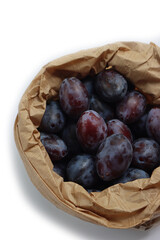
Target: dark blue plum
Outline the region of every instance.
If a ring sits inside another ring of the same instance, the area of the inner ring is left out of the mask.
[[[89,193],[94,192],[101,192],[101,190],[97,189],[87,189],[88,194]]]
[[[112,107],[107,103],[99,99],[96,95],[92,95],[91,99],[90,100],[90,110],[93,110],[97,112],[105,121],[106,122],[114,118],[114,111]]]
[[[96,171],[95,162],[95,157],[92,156],[87,154],[82,154],[84,155],[78,155],[70,160],[67,167],[67,177],[68,181],[71,181],[79,184],[85,188],[94,188],[98,181],[98,176]]]
[[[49,155],[53,163],[60,160],[66,156],[68,154],[67,147],[63,140],[58,137],[57,135],[53,134],[49,134],[41,132],[40,135],[40,139],[45,148]]]
[[[41,121],[39,129],[44,132],[51,133],[56,133],[60,132],[63,128],[65,124],[65,117],[61,109],[58,101],[50,101],[49,104],[46,105],[46,109]]]
[[[134,168],[130,168],[122,175],[123,176],[119,178],[114,180],[112,183],[113,185],[116,184],[121,183],[125,183],[139,179],[149,178],[151,176],[148,173],[141,169]]]
[[[83,83],[85,86],[88,92],[89,97],[91,97],[94,92],[93,80],[94,79],[90,77],[86,77],[83,82]]]
[[[57,173],[59,175],[65,180],[66,176],[66,172],[67,162],[64,160],[59,161],[54,163],[53,171]]]
[[[122,99],[123,99],[127,92],[127,82],[125,78],[119,73],[112,69],[107,69],[109,70],[104,70],[101,72],[96,76],[95,85],[95,90],[101,99],[102,98],[104,101],[109,102],[116,102]]]
[[[76,132],[76,123],[72,122],[74,121],[69,121],[66,125],[66,126],[63,130],[61,136],[64,141],[66,144],[68,149],[68,153],[71,158],[73,155],[77,155],[81,153],[82,151],[81,147],[77,139]]]
[[[134,137],[135,135],[135,138],[147,137],[146,123],[148,114],[146,113],[140,117],[139,120],[130,125],[130,128],[133,134]]]

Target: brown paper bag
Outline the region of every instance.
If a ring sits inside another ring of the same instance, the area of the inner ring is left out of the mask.
[[[89,194],[84,188],[77,184],[72,182],[66,182],[52,170],[53,166],[49,157],[45,149],[40,140],[40,134],[37,129],[45,110],[46,100],[50,98],[57,99],[60,85],[64,78],[74,76],[81,79],[89,75],[94,75],[101,71],[108,66],[112,66],[132,82],[147,98],[151,102],[155,104],[160,104],[160,48],[152,43],[146,44],[135,42],[119,42],[114,44],[110,44],[97,48],[81,51],[77,53],[62,57],[51,62],[44,66],[28,87],[20,101],[18,114],[15,122],[14,131],[16,144],[29,176],[32,182],[43,195],[46,198],[59,208],[71,214],[84,220],[111,228],[130,228],[134,227],[147,229],[160,220],[160,167],[155,169],[150,179],[141,179],[124,184],[119,184],[111,187],[103,191]]]

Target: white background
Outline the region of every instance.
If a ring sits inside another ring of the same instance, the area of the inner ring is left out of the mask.
[[[160,12],[159,1],[147,1],[100,0],[96,1],[92,0],[30,0],[25,1],[21,0],[0,0],[0,104],[1,108],[0,127],[0,138],[1,142],[0,147],[0,191],[1,195],[0,200],[0,218],[1,222],[0,226],[0,239],[5,240],[14,239],[19,240],[38,239],[81,240],[79,239],[97,240],[107,239],[114,240],[159,239],[160,233],[160,228],[156,227],[148,232],[133,230],[115,230],[109,229],[82,221],[63,212],[55,207],[45,199],[41,195],[31,183],[15,146],[13,135],[13,125],[17,112],[20,99],[25,90],[34,77],[39,71],[43,65],[56,58],[79,50],[99,46],[118,41],[141,41],[147,43],[151,41],[160,46]]]

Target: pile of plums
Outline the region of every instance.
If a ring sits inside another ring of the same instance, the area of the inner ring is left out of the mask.
[[[110,186],[119,183],[124,183],[138,179],[150,177],[154,169],[160,166],[160,108],[150,105],[143,94],[134,88],[134,86],[119,73],[112,69],[106,69],[93,77],[89,76],[81,81],[75,77],[70,77],[63,80],[59,92],[59,101],[55,101],[51,100],[47,101],[46,109],[41,121],[39,128],[41,141],[49,155],[54,167],[52,169],[66,181],[71,181],[81,185],[89,192],[101,191]]]

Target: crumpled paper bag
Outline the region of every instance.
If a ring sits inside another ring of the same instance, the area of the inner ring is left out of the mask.
[[[57,99],[60,85],[64,78],[74,76],[81,79],[89,75],[94,75],[98,73],[108,66],[111,66],[122,74],[134,84],[147,98],[150,103],[156,104],[160,104],[160,48],[153,43],[145,44],[138,42],[118,42],[113,44],[109,44],[104,46],[82,51],[59,58],[45,65],[31,83],[25,92],[20,102],[17,116],[14,127],[15,141],[19,152],[31,180],[43,196],[59,208],[71,214],[84,220],[111,228],[116,228],[125,229],[133,227],[147,229],[160,220],[160,167],[155,169],[150,179],[141,179],[123,184],[115,185],[101,192],[97,192],[89,194],[84,188],[77,184],[72,182],[64,182],[62,178],[53,171],[53,165],[45,149],[40,140],[40,134],[37,129],[45,110],[46,100],[50,98]]]

